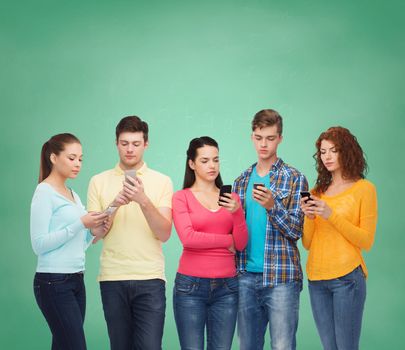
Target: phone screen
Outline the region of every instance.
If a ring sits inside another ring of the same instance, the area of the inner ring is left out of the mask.
[[[258,188],[260,186],[265,187],[265,184],[263,183],[254,183],[253,186],[253,188],[257,190],[262,191],[262,190]]]

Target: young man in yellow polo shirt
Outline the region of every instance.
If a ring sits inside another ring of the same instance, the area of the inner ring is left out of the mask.
[[[100,273],[98,279],[100,283],[102,302],[112,350],[127,350],[138,349],[147,350],[161,349],[166,304],[165,291],[164,259],[161,246],[170,236],[172,224],[171,210],[172,184],[170,178],[149,168],[143,160],[143,155],[148,145],[148,124],[135,116],[131,116],[121,119],[116,128],[116,143],[120,161],[114,168],[94,176],[90,181],[88,193],[88,211],[102,211],[111,206],[117,208],[112,216],[112,225],[104,240],[100,261]],[[124,181],[126,170],[136,170],[136,178],[127,178],[133,182]]]

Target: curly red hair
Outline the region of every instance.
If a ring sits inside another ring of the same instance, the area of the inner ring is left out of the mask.
[[[338,126],[334,127],[331,127],[320,135],[315,145],[317,150],[313,157],[316,161],[316,168],[318,175],[315,186],[314,191],[317,194],[325,193],[330,184],[332,179],[332,175],[326,168],[322,162],[320,148],[322,140],[326,140],[332,142],[338,152],[339,163],[342,169],[342,178],[350,180],[357,180],[361,178],[364,178],[367,171],[367,164],[364,153],[355,136],[347,129],[343,127]]]

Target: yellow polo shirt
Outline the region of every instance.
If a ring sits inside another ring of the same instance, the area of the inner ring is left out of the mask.
[[[162,250],[162,243],[152,232],[138,203],[131,202],[127,205],[121,206],[117,211],[110,231],[104,239],[102,251],[100,258],[100,272],[97,281],[136,280],[145,280],[158,278],[165,280],[164,256]],[[104,211],[123,188],[124,172],[117,163],[115,168],[103,172],[94,176],[89,182],[87,211]],[[171,209],[171,200],[173,192],[172,182],[169,177],[151,169],[145,164],[137,171],[137,175],[143,183],[145,193],[157,208],[167,207]]]

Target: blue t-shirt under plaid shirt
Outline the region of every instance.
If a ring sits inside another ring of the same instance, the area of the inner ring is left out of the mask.
[[[265,249],[263,271],[263,286],[274,286],[295,281],[302,280],[302,274],[299,251],[297,247],[297,240],[302,237],[303,215],[299,205],[300,195],[300,191],[308,191],[308,184],[304,175],[294,168],[288,165],[278,158],[271,168],[269,172],[270,183],[265,185],[271,190],[275,203],[273,207],[268,211],[266,229]],[[241,174],[234,182],[233,191],[239,194],[244,209],[246,209],[246,196],[249,180],[256,163]],[[238,267],[239,271],[245,271],[247,258],[245,250],[238,254]]]

